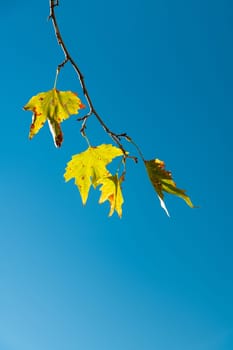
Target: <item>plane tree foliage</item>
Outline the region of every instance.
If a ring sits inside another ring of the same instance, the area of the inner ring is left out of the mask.
[[[29,138],[32,139],[46,123],[49,126],[55,147],[60,148],[63,142],[63,136],[61,124],[72,116],[78,114],[80,110],[83,110],[85,115],[77,119],[81,124],[80,133],[87,143],[87,149],[80,153],[72,155],[66,166],[64,173],[64,177],[65,181],[73,180],[80,193],[82,203],[85,205],[87,201],[90,188],[98,189],[100,192],[99,204],[108,201],[110,206],[109,217],[115,212],[120,218],[122,215],[122,206],[124,201],[122,190],[122,185],[126,178],[126,163],[132,160],[135,164],[139,163],[144,166],[149,179],[159,199],[161,206],[169,216],[164,200],[164,194],[166,193],[181,197],[191,209],[194,207],[191,200],[187,195],[185,191],[177,187],[170,171],[166,170],[164,161],[157,158],[149,160],[145,159],[141,149],[131,136],[126,133],[115,133],[110,129],[95,108],[88,91],[84,77],[79,67],[75,61],[71,56],[61,34],[56,15],[56,9],[59,5],[59,0],[49,0],[49,6],[50,10],[49,17],[52,23],[57,41],[64,54],[64,60],[57,66],[54,85],[51,90],[44,92],[40,92],[29,99],[28,103],[24,106],[24,110],[32,112],[32,121],[29,133]],[[77,77],[83,93],[84,101],[81,100],[76,93],[68,90],[64,91],[59,91],[56,87],[60,71],[64,68],[67,63],[71,65]],[[107,144],[93,145],[88,137],[87,128],[87,123],[91,118],[95,118],[103,128],[104,132],[108,135],[111,142]],[[108,165],[116,158],[118,158],[117,167],[114,172],[109,170]],[[130,153],[127,148],[128,144],[132,144],[136,155]]]

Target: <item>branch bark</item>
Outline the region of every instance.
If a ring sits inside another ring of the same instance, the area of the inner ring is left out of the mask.
[[[58,44],[61,48],[64,54],[64,61],[58,65],[56,74],[55,85],[59,74],[61,69],[66,65],[69,61],[77,75],[84,95],[88,104],[89,112],[83,117],[77,120],[82,121],[81,132],[82,136],[86,137],[85,131],[86,127],[86,123],[88,119],[91,115],[94,115],[101,125],[106,133],[109,135],[122,151],[126,159],[127,158],[132,158],[137,163],[137,158],[133,156],[129,156],[128,153],[123,146],[121,142],[121,138],[125,138],[127,141],[131,142],[131,138],[125,133],[118,134],[111,131],[97,112],[90,97],[84,78],[84,76],[81,71],[77,64],[72,57],[69,52],[62,37],[57,20],[55,12],[55,7],[59,7],[59,0],[49,0],[50,4],[50,10],[49,19],[51,19]]]

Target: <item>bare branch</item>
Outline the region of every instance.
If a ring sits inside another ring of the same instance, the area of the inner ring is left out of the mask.
[[[59,5],[59,0],[50,0],[50,11],[49,20],[51,18],[58,44],[61,48],[64,54],[65,58],[63,62],[58,65],[56,79],[60,71],[64,66],[67,62],[70,62],[77,75],[84,95],[88,104],[89,112],[83,117],[78,119],[78,121],[82,121],[81,132],[82,136],[86,137],[85,131],[88,118],[92,115],[94,115],[101,125],[106,133],[108,134],[119,147],[122,151],[125,157],[132,158],[137,162],[137,158],[128,156],[128,153],[123,146],[121,142],[120,143],[121,138],[125,138],[127,141],[131,140],[126,133],[117,134],[110,130],[95,109],[92,101],[88,92],[84,79],[84,77],[78,66],[71,56],[67,48],[61,35],[59,27],[57,21],[54,8]]]

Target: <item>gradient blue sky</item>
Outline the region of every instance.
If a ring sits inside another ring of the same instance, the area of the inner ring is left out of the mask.
[[[197,0],[145,0],[91,1],[61,0],[57,13],[63,35],[68,47],[84,73],[89,92],[98,111],[110,127],[117,132],[127,131],[141,147],[147,160],[156,157],[165,160],[168,169],[172,170],[178,186],[185,188],[199,209],[190,209],[179,199],[167,197],[167,203],[171,216],[170,220],[161,208],[141,164],[129,164],[124,190],[125,202],[121,221],[116,215],[108,219],[108,205],[97,205],[98,194],[92,191],[86,207],[82,207],[79,194],[72,183],[65,184],[63,178],[64,167],[72,154],[80,152],[87,146],[79,134],[79,125],[74,117],[63,124],[65,139],[62,149],[55,149],[47,127],[30,142],[27,137],[32,114],[21,109],[31,96],[52,88],[57,64],[64,58],[55,41],[52,24],[46,20],[49,13],[48,1],[1,1],[0,11],[1,51],[0,65],[1,79],[1,108],[0,237],[0,350],[233,350],[233,338],[232,174],[233,56],[233,1]],[[61,73],[57,88],[64,90],[73,90],[81,94],[80,88],[72,69],[67,66]],[[110,142],[96,122],[90,120],[88,131],[93,144]]]

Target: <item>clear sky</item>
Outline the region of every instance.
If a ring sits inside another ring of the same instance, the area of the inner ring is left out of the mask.
[[[168,169],[172,171],[178,186],[185,189],[199,209],[190,209],[181,199],[167,197],[167,205],[171,215],[170,220],[161,208],[141,163],[137,165],[130,163],[123,188],[125,200],[122,220],[115,215],[108,219],[108,204],[97,205],[99,193],[91,192],[86,207],[82,206],[79,193],[72,183],[65,184],[63,177],[64,168],[71,155],[83,151],[87,145],[78,132],[80,127],[75,116],[63,123],[65,139],[62,149],[55,149],[47,126],[30,142],[27,138],[32,114],[21,109],[32,95],[52,88],[57,64],[63,60],[62,52],[56,43],[51,22],[47,21],[49,10],[48,1],[1,1],[0,10],[1,53],[0,62],[1,84],[1,128],[0,147],[1,157],[0,188],[0,350],[233,350],[233,286],[232,189],[233,43],[233,3],[229,0],[152,0],[85,1],[61,0],[57,14],[63,36],[70,51],[84,73],[88,89],[97,110],[109,126],[116,132],[127,132],[140,146],[147,160],[157,157],[164,160]],[[81,95],[80,86],[72,69],[67,66],[61,73],[58,84],[59,90],[73,90]],[[92,144],[111,142],[94,120],[89,120],[87,131]]]

